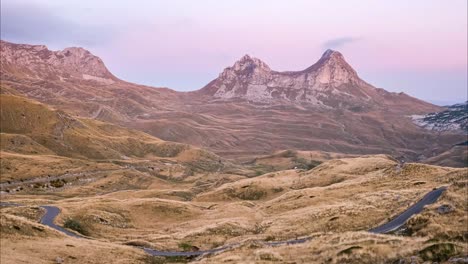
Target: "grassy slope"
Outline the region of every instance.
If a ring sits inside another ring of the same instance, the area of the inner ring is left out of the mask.
[[[276,259],[280,261],[295,261],[299,263],[312,263],[326,260],[333,263],[379,263],[409,258],[415,256],[421,259],[428,258],[426,250],[438,251],[437,247],[449,247],[446,256],[461,256],[466,238],[467,209],[465,201],[466,169],[447,168],[420,164],[407,164],[400,170],[395,160],[383,155],[330,160],[309,171],[293,170],[275,172],[252,178],[205,186],[201,192],[195,192],[196,176],[189,177],[180,182],[168,183],[150,181],[135,187],[99,195],[98,187],[106,181],[116,182],[120,179],[127,182],[133,179],[144,179],[143,175],[133,175],[130,179],[117,174],[84,186],[75,186],[56,194],[48,193],[37,195],[22,194],[14,197],[30,204],[52,202],[63,210],[57,222],[62,225],[67,218],[77,219],[95,238],[122,244],[129,243],[145,245],[160,249],[178,250],[181,243],[193,245],[203,249],[243,241],[243,247],[201,260],[202,263],[244,262],[251,263],[269,263]],[[436,204],[427,207],[421,215],[412,218],[407,224],[412,234],[404,237],[369,234],[366,230],[386,221],[406,208],[433,188],[444,185],[449,186],[447,191]],[[302,245],[269,248],[249,241],[256,240],[281,240],[310,235],[315,237],[312,241]],[[445,204],[454,209],[446,214],[438,214],[438,207]],[[76,198],[66,193],[76,194],[84,191],[87,195]],[[8,214],[19,213],[20,208],[10,208]],[[7,251],[14,245],[6,243]]]
[[[61,188],[23,190],[14,195],[2,195],[2,200],[14,200],[31,206],[2,209],[1,228],[2,263],[28,262],[47,263],[58,257],[65,258],[68,263],[93,263],[99,259],[113,261],[115,255],[125,263],[152,263],[141,251],[120,245],[128,243],[147,245],[160,249],[178,250],[181,242],[205,249],[236,242],[244,242],[241,248],[202,260],[209,263],[236,262],[266,263],[278,261],[353,263],[378,263],[416,256],[421,259],[438,260],[437,249],[449,256],[460,256],[467,239],[466,170],[418,164],[407,164],[402,168],[390,157],[383,155],[336,159],[324,162],[310,170],[294,170],[278,171],[251,178],[219,171],[220,166],[225,166],[214,154],[185,145],[165,142],[143,133],[92,120],[74,118],[64,113],[21,97],[1,95],[2,168],[2,180],[28,179],[49,174],[74,173],[112,169],[108,172],[93,175],[83,181]],[[401,237],[368,234],[365,230],[388,220],[433,188],[448,184],[448,190],[435,205],[430,206],[419,216],[413,218],[407,223],[412,235]],[[63,225],[67,218],[75,219],[97,240],[88,243],[65,237],[50,230],[40,231],[32,227],[41,213],[30,213],[37,204],[55,204],[63,210],[56,223]],[[310,153],[280,154],[259,159],[257,165],[273,165],[279,160],[284,167],[293,166],[298,159],[320,159]],[[253,240],[281,240],[310,235],[317,237],[312,241],[298,246],[283,246],[273,249],[249,242]],[[436,212],[440,205],[447,205],[454,209],[445,215]]]
[[[141,132],[94,120],[75,118],[60,110],[54,110],[43,104],[22,97],[10,95],[0,95],[1,114],[0,121],[2,161],[1,168],[3,175],[2,182],[16,178],[21,179],[43,175],[57,174],[59,169],[55,166],[60,163],[63,173],[74,166],[68,167],[64,164],[77,164],[77,169],[102,161],[135,159],[148,160],[168,159],[174,162],[181,162],[192,166],[197,165],[198,169],[215,170],[222,166],[220,158],[209,152],[183,144],[166,142]],[[32,165],[28,168],[21,168],[20,164],[28,161]],[[60,162],[55,165],[53,160],[61,160],[67,162]],[[33,172],[25,173],[26,169],[33,170]]]

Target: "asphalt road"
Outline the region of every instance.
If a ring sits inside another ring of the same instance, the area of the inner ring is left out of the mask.
[[[384,234],[394,231],[400,227],[412,216],[421,212],[425,205],[434,204],[446,189],[446,187],[441,187],[426,194],[422,199],[389,222],[377,227],[367,230],[370,232]],[[241,245],[238,243],[207,250],[193,251],[163,251],[147,248],[141,248],[147,253],[154,256],[196,256],[224,251]],[[80,238],[86,238],[55,224],[54,221],[60,212],[60,209],[54,206],[40,206],[46,210],[46,214],[41,219],[40,223],[48,226],[71,237]],[[262,241],[258,241],[268,246],[273,246],[295,244],[303,243],[312,239],[310,236],[305,238],[281,241],[272,241],[268,242]],[[20,204],[1,202],[0,206],[21,206]]]
[[[441,187],[428,193],[418,202],[410,207],[402,213],[390,221],[380,226],[370,229],[368,232],[385,234],[396,230],[402,226],[412,216],[419,213],[423,210],[424,206],[431,204],[437,201],[437,200],[442,194],[446,189],[446,187]]]
[[[72,237],[79,238],[85,238],[62,227],[55,224],[54,221],[60,212],[60,209],[54,206],[42,206],[40,207],[46,209],[46,214],[41,218],[40,223],[50,227],[67,235]]]

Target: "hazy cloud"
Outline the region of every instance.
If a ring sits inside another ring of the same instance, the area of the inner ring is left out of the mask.
[[[31,3],[17,3],[8,1],[2,2],[1,7],[1,38],[5,40],[28,43],[33,44],[52,43],[59,46],[66,45],[75,45],[92,46],[110,39],[114,30],[97,25],[79,25],[63,17],[57,15],[51,10],[46,7]]]
[[[360,40],[360,38],[358,37],[339,37],[341,38],[337,38],[331,39],[322,44],[325,49],[330,48],[338,48],[342,47],[347,44]]]

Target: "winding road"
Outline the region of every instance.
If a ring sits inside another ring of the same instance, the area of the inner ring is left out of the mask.
[[[372,233],[385,234],[396,230],[402,226],[410,217],[421,212],[425,206],[436,202],[437,200],[448,187],[441,187],[428,192],[423,198],[396,217],[390,221],[380,226],[367,230]],[[145,252],[153,256],[169,256],[173,257],[180,256],[197,256],[225,251],[241,245],[240,243],[236,243],[208,250],[192,251],[161,251],[153,249],[141,247]],[[50,227],[69,236],[77,238],[87,238],[77,234],[55,224],[54,221],[60,212],[60,208],[53,206],[40,206],[46,210],[45,215],[41,218],[40,223]],[[305,238],[281,241],[272,241],[268,242],[264,241],[257,241],[268,246],[275,246],[291,244],[300,244],[312,239],[312,237],[307,237]],[[0,203],[0,207],[5,206],[21,206],[20,204],[5,202]]]
[[[380,233],[382,234],[389,233],[396,230],[405,224],[406,221],[412,216],[419,213],[423,210],[424,206],[431,204],[437,201],[437,200],[442,194],[446,189],[448,187],[440,187],[428,193],[418,202],[410,207],[402,213],[388,222],[380,226],[370,229],[369,232],[376,233]]]
[[[42,206],[40,207],[46,210],[46,214],[41,218],[40,223],[50,227],[67,235],[72,237],[79,238],[85,238],[62,227],[55,224],[54,221],[60,212],[60,208],[53,206]]]

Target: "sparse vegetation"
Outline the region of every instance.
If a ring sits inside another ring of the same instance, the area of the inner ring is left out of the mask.
[[[180,256],[164,256],[166,257],[158,256],[151,256],[147,255],[143,260],[144,263],[147,264],[157,264],[176,263],[188,263],[190,259],[191,258]]]
[[[89,235],[89,233],[79,220],[68,218],[64,223],[64,227],[75,231],[83,235]]]
[[[276,187],[272,189],[273,192],[278,193],[284,191],[284,188],[282,187]]]
[[[184,251],[190,251],[193,247],[193,245],[189,242],[180,242],[178,245],[178,247]]]
[[[295,157],[292,160],[294,164],[294,167],[305,170],[310,170],[316,167],[322,163],[321,161],[313,160],[306,160],[305,158]]]
[[[266,194],[266,192],[262,190],[259,190],[255,188],[246,188],[244,191],[237,195],[240,199],[245,200],[258,200],[265,196]]]
[[[66,183],[66,180],[64,179],[58,179],[50,181],[50,185],[55,188],[59,188],[63,187]]]
[[[439,262],[448,260],[451,256],[453,256],[457,254],[457,246],[451,243],[442,243],[438,244],[435,244],[427,247],[420,251],[419,254],[424,261],[434,261]]]
[[[338,251],[338,255],[347,255],[353,253],[353,251],[360,249],[362,249],[362,247],[360,246],[353,246],[349,247],[339,252]]]

